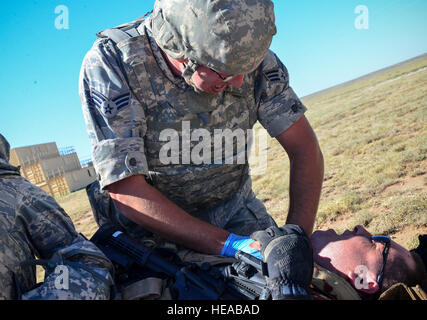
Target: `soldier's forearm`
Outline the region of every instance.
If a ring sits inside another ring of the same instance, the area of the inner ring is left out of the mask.
[[[305,116],[301,116],[299,120],[287,130],[276,137],[279,142],[287,152],[290,160],[290,189],[289,193],[290,201],[287,223],[298,225],[303,228],[309,238],[312,233],[320,196],[323,179],[324,169],[324,165],[323,156],[316,136],[308,121]]]
[[[193,217],[168,199],[155,188],[148,184],[143,176],[134,176],[108,186],[110,194],[118,210],[128,218],[138,224],[170,241],[183,245],[194,250],[210,254],[219,254],[229,234],[228,232]]]
[[[290,189],[289,194],[290,202],[288,215],[286,223],[292,224],[296,224],[302,227],[310,238],[313,231],[314,223],[318,207],[321,191],[323,179],[324,167],[323,157],[319,149],[306,154],[295,157],[291,159],[290,182]]]

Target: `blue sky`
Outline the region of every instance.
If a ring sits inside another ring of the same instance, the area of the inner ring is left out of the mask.
[[[0,37],[2,41],[0,83],[3,89],[0,98],[0,131],[10,142],[12,147],[17,147],[54,141],[61,147],[74,146],[81,160],[89,158],[91,150],[84,123],[78,93],[78,78],[82,59],[94,41],[96,32],[130,21],[151,10],[154,1],[128,0],[75,0],[71,1],[53,0],[2,1],[0,5]],[[274,0],[278,33],[273,40],[272,49],[289,69],[291,85],[300,97],[358,77],[427,52],[427,0],[302,0],[296,1]],[[54,9],[61,5],[67,6],[69,15],[69,29],[56,29],[55,21],[59,15]],[[362,12],[354,13],[359,4],[368,8],[369,29],[356,29],[355,22]]]

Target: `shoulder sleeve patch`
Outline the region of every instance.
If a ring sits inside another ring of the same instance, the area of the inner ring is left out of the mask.
[[[108,98],[96,90],[91,88],[90,93],[90,97],[92,104],[96,106],[99,111],[107,118],[111,118],[115,116],[119,111],[127,107],[130,103],[130,92],[118,94],[118,95],[112,98]]]
[[[287,78],[285,72],[281,69],[277,68],[272,70],[266,71],[264,71],[264,76],[271,82],[287,82]]]

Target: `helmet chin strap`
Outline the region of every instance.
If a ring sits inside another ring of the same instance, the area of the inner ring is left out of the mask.
[[[190,82],[193,75],[196,71],[199,66],[194,60],[188,60],[188,63],[183,63],[184,67],[183,71],[182,72],[182,77],[188,82]]]
[[[182,76],[186,81],[194,90],[194,91],[198,93],[202,94],[205,93],[198,88],[197,87],[192,80],[192,77],[193,75],[196,71],[199,66],[194,60],[188,60],[188,63],[183,63],[184,68],[182,72]]]

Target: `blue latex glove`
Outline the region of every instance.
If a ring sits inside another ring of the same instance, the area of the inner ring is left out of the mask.
[[[254,240],[249,237],[245,236],[241,236],[231,233],[227,239],[221,252],[221,255],[234,258],[236,253],[240,250],[253,256],[261,260],[264,259],[260,251],[250,246],[255,240]]]

